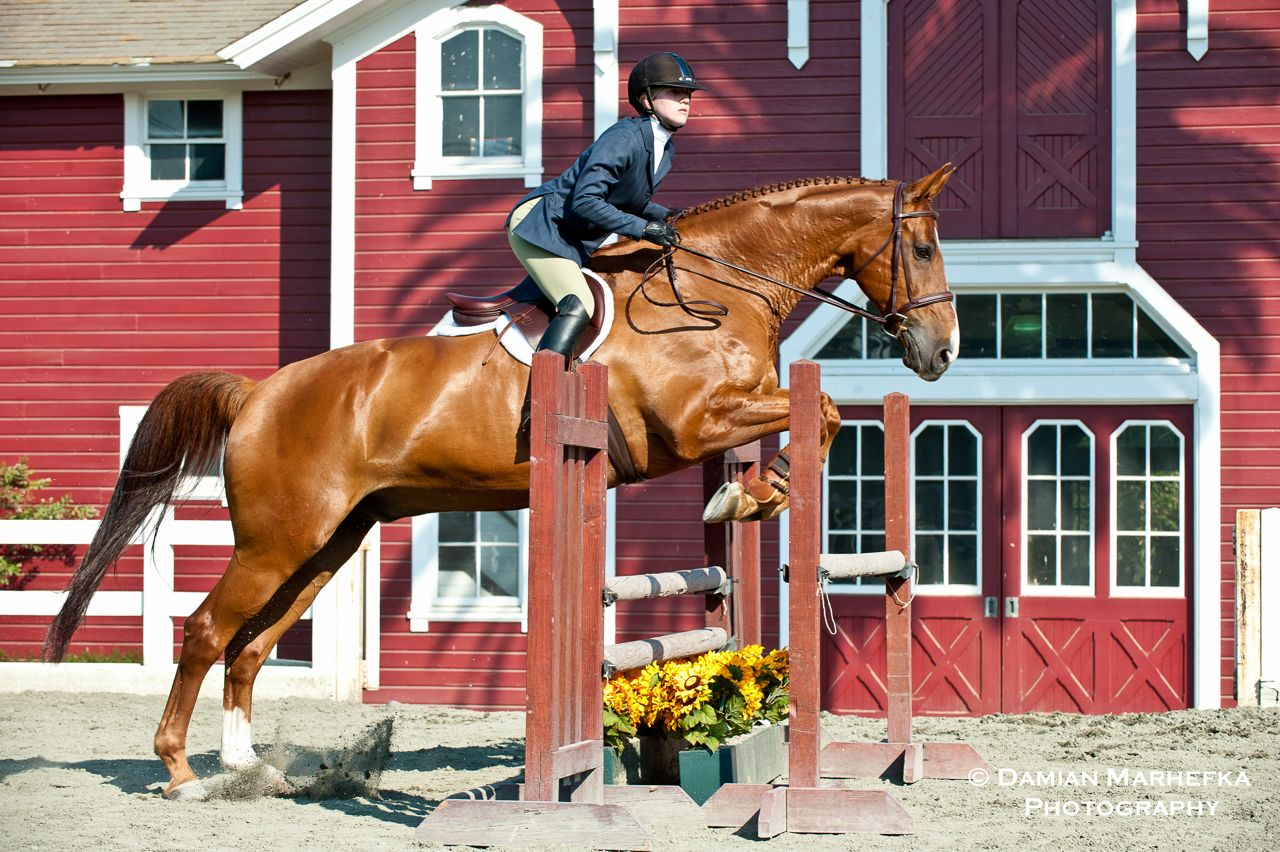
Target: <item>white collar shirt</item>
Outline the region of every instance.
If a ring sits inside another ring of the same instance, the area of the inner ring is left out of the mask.
[[[657,173],[665,151],[666,146],[672,135],[672,131],[668,130],[659,120],[656,116],[651,116],[651,123],[653,131],[654,145],[654,152],[652,166],[653,174]]]

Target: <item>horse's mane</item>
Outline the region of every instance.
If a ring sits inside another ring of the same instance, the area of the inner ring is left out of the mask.
[[[700,204],[687,210],[686,215],[703,213],[728,207],[743,201],[791,189],[814,186],[841,184],[856,184],[866,185],[871,184],[883,186],[890,185],[886,179],[875,180],[862,177],[835,177],[827,176],[790,180],[739,191],[730,195]]]

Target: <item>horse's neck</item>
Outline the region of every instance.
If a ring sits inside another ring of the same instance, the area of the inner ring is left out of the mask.
[[[820,197],[801,199],[806,209],[803,214],[797,213],[787,222],[770,208],[747,209],[747,215],[703,239],[716,247],[706,252],[732,261],[753,271],[782,281],[806,291],[811,290],[829,276],[851,231],[860,225],[851,223],[849,193],[830,193]],[[804,296],[799,293],[754,279],[751,284],[767,301],[779,325]],[[864,189],[859,193],[868,197],[874,207],[875,199]]]

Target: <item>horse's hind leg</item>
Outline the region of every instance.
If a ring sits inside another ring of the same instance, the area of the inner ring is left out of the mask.
[[[312,603],[320,591],[360,545],[374,522],[347,518],[323,550],[311,559],[281,587],[266,606],[237,632],[226,649],[226,671],[224,687],[224,720],[220,756],[223,767],[233,770],[246,769],[259,763],[259,757],[252,746],[251,731],[253,685],[262,666],[274,647]],[[288,789],[283,777],[277,779],[281,791]]]
[[[199,689],[209,669],[249,619],[263,608],[310,554],[296,556],[268,551],[246,551],[237,545],[226,571],[206,598],[185,622],[183,643],[173,686],[154,740],[155,753],[161,758],[170,774],[170,782],[164,791],[167,798],[200,797],[203,791],[189,765],[186,752],[186,736]]]

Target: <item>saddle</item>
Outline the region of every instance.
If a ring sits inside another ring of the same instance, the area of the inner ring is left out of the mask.
[[[505,315],[527,340],[531,348],[535,350],[542,336],[557,311],[530,276],[526,276],[517,286],[498,295],[477,297],[458,293],[445,293],[451,306],[455,325],[462,327],[486,325],[501,319]],[[600,334],[606,318],[605,301],[613,296],[595,276],[585,275],[586,280],[594,299],[594,310],[587,326],[580,335],[574,347],[573,356],[578,357]]]

